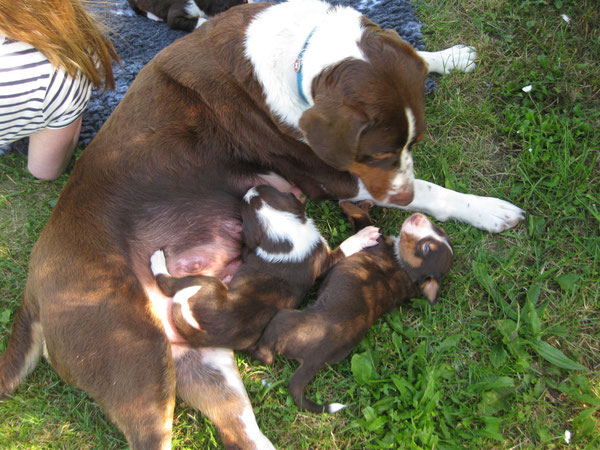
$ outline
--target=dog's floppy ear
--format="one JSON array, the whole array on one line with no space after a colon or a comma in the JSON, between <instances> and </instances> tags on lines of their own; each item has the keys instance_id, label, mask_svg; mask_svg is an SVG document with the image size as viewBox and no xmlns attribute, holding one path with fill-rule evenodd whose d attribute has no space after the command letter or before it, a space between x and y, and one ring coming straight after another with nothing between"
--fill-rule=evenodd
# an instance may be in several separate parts
<instances>
[{"instance_id":1,"label":"dog's floppy ear","mask_svg":"<svg viewBox=\"0 0 600 450\"><path fill-rule=\"evenodd\" d=\"M441 287L440 282L434 278L428 278L420 284L420 289L423 295L427 298L429 302L432 306L436 304L439 294Z\"/></svg>"},{"instance_id":2,"label":"dog's floppy ear","mask_svg":"<svg viewBox=\"0 0 600 450\"><path fill-rule=\"evenodd\" d=\"M252 251L259 246L263 238L263 228L258 219L256 212L252 206L245 204L242 209L242 235L244 247L244 252L248 251Z\"/></svg>"},{"instance_id":3,"label":"dog's floppy ear","mask_svg":"<svg viewBox=\"0 0 600 450\"><path fill-rule=\"evenodd\" d=\"M318 157L333 167L339 170L348 170L353 162L356 155L361 134L367 125L367 121L361 118L358 113L346 106L337 107L333 105L316 105L303 113L299 121L299 126L309 144Z\"/></svg>"}]
</instances>

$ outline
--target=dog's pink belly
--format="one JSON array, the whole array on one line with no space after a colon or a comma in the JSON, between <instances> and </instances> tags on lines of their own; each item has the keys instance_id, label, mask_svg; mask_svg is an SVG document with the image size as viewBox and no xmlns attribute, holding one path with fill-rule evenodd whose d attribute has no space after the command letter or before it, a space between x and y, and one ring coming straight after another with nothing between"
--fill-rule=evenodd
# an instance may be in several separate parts
<instances>
[{"instance_id":1,"label":"dog's pink belly","mask_svg":"<svg viewBox=\"0 0 600 450\"><path fill-rule=\"evenodd\" d=\"M234 233L228 232L226 238L217 238L213 241L196 245L190 248L177 252L167 250L167 267L171 276L180 277L190 275L204 275L218 277L222 279L232 275L241 263L240 259L241 255L241 224L238 224L239 231Z\"/></svg>"},{"instance_id":2,"label":"dog's pink belly","mask_svg":"<svg viewBox=\"0 0 600 450\"><path fill-rule=\"evenodd\" d=\"M242 239L242 223L234 217L236 212L232 209L230 218L224 215L222 209L220 218L212 215L210 209L199 209L192 211L187 211L183 219L181 215L177 220L168 221L168 225L159 230L149 227L147 231L140 234L140 242L144 242L144 250L138 254L151 254L161 247L165 252L168 272L173 276L180 277L191 275L202 275L218 277L227 284L241 265ZM171 313L172 299L161 293L152 277L144 283L154 314L160 320L171 344L187 347L187 343L177 332L172 322ZM294 185L277 175L272 173L258 176L244 187L243 192L251 187L262 184L269 184L284 192L291 192L304 201L301 191ZM140 271L148 273L149 255L146 261L141 261L142 266L136 271L140 276ZM241 197L235 204L242 201Z\"/></svg>"}]
</instances>

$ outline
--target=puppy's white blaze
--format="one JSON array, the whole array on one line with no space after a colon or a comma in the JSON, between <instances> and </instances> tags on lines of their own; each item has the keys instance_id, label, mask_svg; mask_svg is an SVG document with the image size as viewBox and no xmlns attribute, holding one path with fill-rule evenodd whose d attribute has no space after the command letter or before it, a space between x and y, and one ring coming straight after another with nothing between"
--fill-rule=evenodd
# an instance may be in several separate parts
<instances>
[{"instance_id":1,"label":"puppy's white blaze","mask_svg":"<svg viewBox=\"0 0 600 450\"><path fill-rule=\"evenodd\" d=\"M334 65L347 58L365 59L358 46L363 33L360 13L353 9L345 7L333 7L328 3L318 0L293 0L269 7L255 17L246 30L245 53L250 60L265 94L267 104L273 114L289 125L298 128L298 122L303 112L311 106L313 102L310 88L314 77L320 73L328 66ZM297 75L293 66L313 28L314 31L304 52L302 66L302 89L309 103L305 103L299 95L297 85Z\"/></svg>"},{"instance_id":2,"label":"puppy's white blaze","mask_svg":"<svg viewBox=\"0 0 600 450\"><path fill-rule=\"evenodd\" d=\"M327 408L327 412L331 413L335 413L347 407L348 406L343 404L337 403L330 403Z\"/></svg>"},{"instance_id":3,"label":"puppy's white blaze","mask_svg":"<svg viewBox=\"0 0 600 450\"><path fill-rule=\"evenodd\" d=\"M427 219L422 221L420 225L414 225L410 222L406 222L402 225L401 232L404 232L413 236L418 240L426 238L430 238L442 243L446 245L450 250L453 254L452 248L445 236L440 234L433 228L433 224Z\"/></svg>"},{"instance_id":4,"label":"puppy's white blaze","mask_svg":"<svg viewBox=\"0 0 600 450\"><path fill-rule=\"evenodd\" d=\"M260 247L256 249L256 254L264 260L271 263L280 262L300 262L310 255L319 242L324 242L319 232L311 219L307 218L306 222L302 223L294 214L283 211L278 211L264 203L257 211L257 215L269 238L276 242L282 242L287 241L292 245L292 249L288 252L284 253L269 253L265 251Z\"/></svg>"},{"instance_id":5,"label":"puppy's white blaze","mask_svg":"<svg viewBox=\"0 0 600 450\"><path fill-rule=\"evenodd\" d=\"M151 268L152 272L155 276L160 274L169 275L168 269L167 269L165 256L163 251L159 249L153 253L150 260L151 264Z\"/></svg>"},{"instance_id":6,"label":"puppy's white blaze","mask_svg":"<svg viewBox=\"0 0 600 450\"><path fill-rule=\"evenodd\" d=\"M181 305L181 309L182 315L188 324L196 329L200 330L201 327L194 317L189 304L189 299L198 292L201 288L201 286L192 286L183 289L177 292L173 298L173 302Z\"/></svg>"},{"instance_id":7,"label":"puppy's white blaze","mask_svg":"<svg viewBox=\"0 0 600 450\"><path fill-rule=\"evenodd\" d=\"M202 349L203 361L221 373L230 389L238 396L238 405L243 407L242 413L239 418L245 428L247 437L256 443L256 449L275 449L270 441L263 435L258 426L236 364L232 350L221 348L207 348Z\"/></svg>"},{"instance_id":8,"label":"puppy's white blaze","mask_svg":"<svg viewBox=\"0 0 600 450\"><path fill-rule=\"evenodd\" d=\"M250 203L251 199L259 195L255 187L253 187L249 189L244 196L244 201L247 201L245 202Z\"/></svg>"}]
</instances>

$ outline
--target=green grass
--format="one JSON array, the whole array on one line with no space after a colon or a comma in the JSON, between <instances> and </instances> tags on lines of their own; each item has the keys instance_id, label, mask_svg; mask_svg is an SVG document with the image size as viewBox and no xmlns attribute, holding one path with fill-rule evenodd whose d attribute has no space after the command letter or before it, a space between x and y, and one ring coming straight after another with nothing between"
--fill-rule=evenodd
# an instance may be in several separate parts
<instances>
[{"instance_id":1,"label":"green grass","mask_svg":"<svg viewBox=\"0 0 600 450\"><path fill-rule=\"evenodd\" d=\"M240 367L262 431L280 448L554 448L564 446L564 430L572 432L572 448L600 447L600 173L599 169L600 127L600 13L596 1L421 0L415 4L429 51L460 43L475 45L481 58L476 72L436 78L437 90L427 96L428 132L415 153L417 176L457 190L507 199L528 211L524 222L501 235L491 235L460 223L443 223L455 246L456 264L445 282L440 302L433 308L420 298L375 325L350 359L322 371L309 388L309 394L321 400L348 403L350 407L333 416L298 412L285 387L297 363L279 357L273 366L262 366L240 355ZM0 403L0 448L118 448L126 445L121 434L84 393L62 382L46 363L42 363L10 399ZM51 183L36 181L27 174L24 157L0 158L0 350L4 349L25 282L29 253L67 177ZM215 430L200 414L179 403L175 413L174 447L211 448L220 446ZM310 203L308 210L334 244L349 234L347 225L335 202ZM386 233L395 232L407 213L376 208L373 216ZM571 17L570 25L561 18L561 13ZM529 94L521 89L531 84Z\"/></svg>"}]
</instances>

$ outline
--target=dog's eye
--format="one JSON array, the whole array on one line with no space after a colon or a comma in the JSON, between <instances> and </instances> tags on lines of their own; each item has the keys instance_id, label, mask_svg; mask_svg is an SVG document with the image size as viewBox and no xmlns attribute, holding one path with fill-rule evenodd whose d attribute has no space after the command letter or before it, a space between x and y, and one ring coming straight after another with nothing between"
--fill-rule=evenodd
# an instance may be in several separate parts
<instances>
[{"instance_id":1,"label":"dog's eye","mask_svg":"<svg viewBox=\"0 0 600 450\"><path fill-rule=\"evenodd\" d=\"M425 243L422 248L422 251L424 255L428 254L430 250L430 243Z\"/></svg>"}]
</instances>

